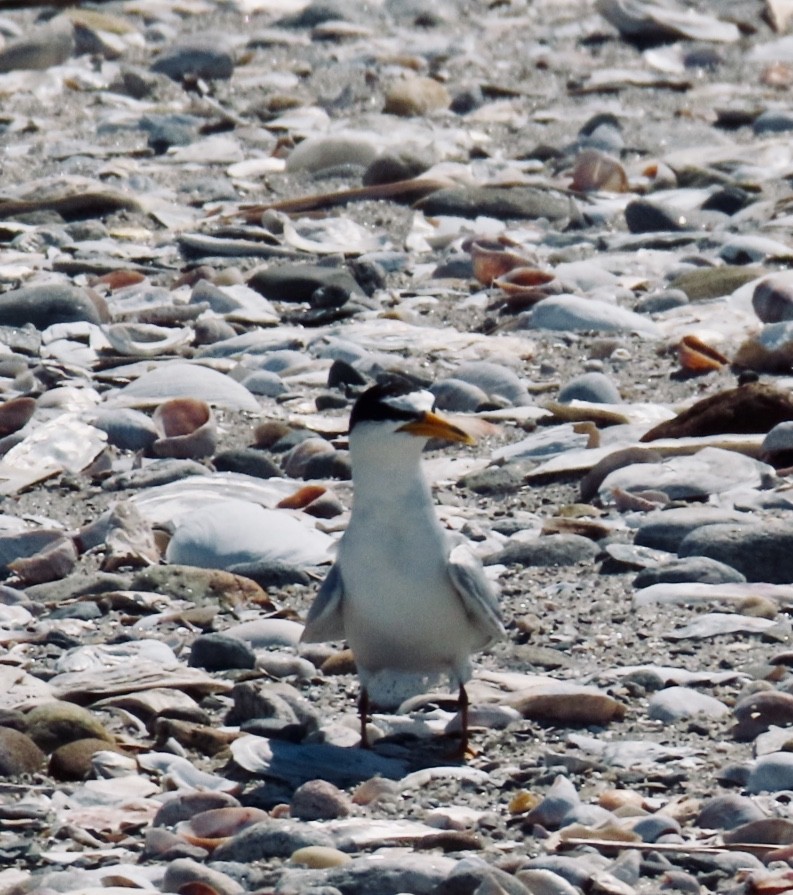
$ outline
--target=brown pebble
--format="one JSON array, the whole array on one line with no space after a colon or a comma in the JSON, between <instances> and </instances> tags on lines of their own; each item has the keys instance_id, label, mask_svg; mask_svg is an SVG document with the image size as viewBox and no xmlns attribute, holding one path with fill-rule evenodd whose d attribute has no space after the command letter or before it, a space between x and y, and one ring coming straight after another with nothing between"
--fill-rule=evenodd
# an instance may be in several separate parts
<instances>
[{"instance_id":1,"label":"brown pebble","mask_svg":"<svg viewBox=\"0 0 793 895\"><path fill-rule=\"evenodd\" d=\"M123 750L105 740L94 738L86 738L71 742L55 750L50 757L48 769L50 774L56 779L61 781L74 780L85 780L92 776L93 772L92 758L98 751L111 751L123 754Z\"/></svg>"},{"instance_id":2,"label":"brown pebble","mask_svg":"<svg viewBox=\"0 0 793 895\"><path fill-rule=\"evenodd\" d=\"M346 649L337 652L327 658L322 664L320 669L324 675L356 674L357 670L351 649Z\"/></svg>"},{"instance_id":3,"label":"brown pebble","mask_svg":"<svg viewBox=\"0 0 793 895\"><path fill-rule=\"evenodd\" d=\"M346 816L351 812L351 803L347 795L330 782L319 779L307 781L298 787L293 795L290 807L291 815L302 820L328 820Z\"/></svg>"},{"instance_id":4,"label":"brown pebble","mask_svg":"<svg viewBox=\"0 0 793 895\"><path fill-rule=\"evenodd\" d=\"M28 735L8 727L1 727L0 732L0 778L17 776L33 773L41 769L45 761L45 755Z\"/></svg>"},{"instance_id":5,"label":"brown pebble","mask_svg":"<svg viewBox=\"0 0 793 895\"><path fill-rule=\"evenodd\" d=\"M404 117L422 115L448 108L451 98L446 88L435 79L424 77L410 77L397 82L387 91L383 111L387 114L392 114Z\"/></svg>"}]
</instances>

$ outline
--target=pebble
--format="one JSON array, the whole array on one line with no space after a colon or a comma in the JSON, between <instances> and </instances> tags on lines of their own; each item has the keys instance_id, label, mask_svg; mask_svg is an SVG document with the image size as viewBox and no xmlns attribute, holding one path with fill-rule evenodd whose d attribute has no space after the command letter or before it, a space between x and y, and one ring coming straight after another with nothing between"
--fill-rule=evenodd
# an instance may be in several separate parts
<instances>
[{"instance_id":1,"label":"pebble","mask_svg":"<svg viewBox=\"0 0 793 895\"><path fill-rule=\"evenodd\" d=\"M618 390L611 379L607 375L597 372L591 372L576 377L565 384L559 391L558 398L559 402L586 401L597 403L618 404L622 400Z\"/></svg>"},{"instance_id":2,"label":"pebble","mask_svg":"<svg viewBox=\"0 0 793 895\"><path fill-rule=\"evenodd\" d=\"M436 80L426 77L409 77L396 82L387 90L385 95L383 111L389 114L400 116L426 115L449 107L451 98L446 88Z\"/></svg>"},{"instance_id":3,"label":"pebble","mask_svg":"<svg viewBox=\"0 0 793 895\"><path fill-rule=\"evenodd\" d=\"M684 538L678 546L679 556L705 556L730 565L744 575L747 581L763 581L773 583L785 583L791 580L790 550L791 528L784 520L769 520L764 525L755 527L725 523L693 531Z\"/></svg>"},{"instance_id":4,"label":"pebble","mask_svg":"<svg viewBox=\"0 0 793 895\"><path fill-rule=\"evenodd\" d=\"M598 546L586 537L573 534L557 534L530 541L518 540L508 544L500 551L485 558L485 564L495 564L551 567L572 565L592 561L599 552Z\"/></svg>"},{"instance_id":5,"label":"pebble","mask_svg":"<svg viewBox=\"0 0 793 895\"><path fill-rule=\"evenodd\" d=\"M351 802L345 793L329 782L322 780L313 780L305 783L296 789L290 804L290 810L291 816L304 820L328 820L349 815L351 811Z\"/></svg>"},{"instance_id":6,"label":"pebble","mask_svg":"<svg viewBox=\"0 0 793 895\"><path fill-rule=\"evenodd\" d=\"M190 76L207 80L228 80L233 75L234 63L230 50L224 46L224 39L222 35L215 34L211 36L192 35L190 39L175 43L159 55L151 64L151 70L156 73L160 73L178 81Z\"/></svg>"},{"instance_id":7,"label":"pebble","mask_svg":"<svg viewBox=\"0 0 793 895\"><path fill-rule=\"evenodd\" d=\"M0 727L0 776L7 778L15 778L38 772L45 764L46 756L30 737L26 734L8 727Z\"/></svg>"},{"instance_id":8,"label":"pebble","mask_svg":"<svg viewBox=\"0 0 793 895\"><path fill-rule=\"evenodd\" d=\"M648 716L654 720L665 722L673 722L702 715L711 718L718 718L728 714L729 710L725 704L716 698L692 689L684 687L669 687L653 694L648 703Z\"/></svg>"}]
</instances>

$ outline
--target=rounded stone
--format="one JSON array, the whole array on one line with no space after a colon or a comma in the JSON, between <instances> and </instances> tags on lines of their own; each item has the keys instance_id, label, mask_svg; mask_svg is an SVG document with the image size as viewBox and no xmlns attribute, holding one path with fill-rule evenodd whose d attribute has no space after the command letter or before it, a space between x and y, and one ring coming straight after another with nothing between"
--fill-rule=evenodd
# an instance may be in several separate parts
<instances>
[{"instance_id":1,"label":"rounded stone","mask_svg":"<svg viewBox=\"0 0 793 895\"><path fill-rule=\"evenodd\" d=\"M196 667L203 668L209 671L221 671L231 669L251 669L255 667L256 658L253 650L240 640L217 633L211 633L197 637L193 643L188 663L190 667Z\"/></svg>"},{"instance_id":2,"label":"rounded stone","mask_svg":"<svg viewBox=\"0 0 793 895\"><path fill-rule=\"evenodd\" d=\"M383 109L384 113L405 117L420 115L426 115L432 112L448 108L451 102L451 97L448 91L440 82L428 77L409 77L397 82L387 90Z\"/></svg>"},{"instance_id":3,"label":"rounded stone","mask_svg":"<svg viewBox=\"0 0 793 895\"><path fill-rule=\"evenodd\" d=\"M763 278L755 288L752 297L752 306L758 318L764 323L776 323L784 321L793 320L793 271L784 271Z\"/></svg>"},{"instance_id":4,"label":"rounded stone","mask_svg":"<svg viewBox=\"0 0 793 895\"><path fill-rule=\"evenodd\" d=\"M0 727L0 777L17 777L21 775L34 773L40 770L44 764L46 758L44 753L28 735L8 727Z\"/></svg>"},{"instance_id":5,"label":"rounded stone","mask_svg":"<svg viewBox=\"0 0 793 895\"><path fill-rule=\"evenodd\" d=\"M290 812L292 816L306 821L317 820L327 820L347 816L351 810L351 803L349 797L341 790L328 781L317 779L306 782L297 788L293 796L290 806Z\"/></svg>"},{"instance_id":6,"label":"rounded stone","mask_svg":"<svg viewBox=\"0 0 793 895\"><path fill-rule=\"evenodd\" d=\"M26 717L28 734L41 749L48 753L70 742L87 738L101 739L106 745L114 740L102 724L88 709L69 702L60 701L42 704L31 710Z\"/></svg>"},{"instance_id":7,"label":"rounded stone","mask_svg":"<svg viewBox=\"0 0 793 895\"><path fill-rule=\"evenodd\" d=\"M615 404L620 403L622 399L614 382L605 373L595 372L590 372L575 377L559 390L558 400L563 403L577 400L595 403Z\"/></svg>"},{"instance_id":8,"label":"rounded stone","mask_svg":"<svg viewBox=\"0 0 793 895\"><path fill-rule=\"evenodd\" d=\"M102 751L111 751L122 753L121 749L104 739L92 738L85 738L72 741L56 749L50 757L48 769L50 774L55 778L62 781L88 779L93 773L92 759L95 753Z\"/></svg>"},{"instance_id":9,"label":"rounded stone","mask_svg":"<svg viewBox=\"0 0 793 895\"><path fill-rule=\"evenodd\" d=\"M216 455L212 461L216 471L240 473L264 479L282 476L282 470L262 451L255 448L243 448L224 451Z\"/></svg>"}]
</instances>

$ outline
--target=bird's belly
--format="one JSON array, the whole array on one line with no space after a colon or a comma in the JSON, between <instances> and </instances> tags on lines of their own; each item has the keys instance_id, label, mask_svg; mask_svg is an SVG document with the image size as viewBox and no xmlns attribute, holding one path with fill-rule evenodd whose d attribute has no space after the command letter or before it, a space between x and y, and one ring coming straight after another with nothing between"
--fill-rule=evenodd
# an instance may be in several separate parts
<instances>
[{"instance_id":1,"label":"bird's belly","mask_svg":"<svg viewBox=\"0 0 793 895\"><path fill-rule=\"evenodd\" d=\"M359 668L371 672L387 669L408 671L447 672L459 669L477 645L479 637L447 575L445 545L434 537L433 550L427 550L429 533L424 539L417 538L412 547L403 544L403 550L388 549L389 540L381 539L373 546L369 537L366 541L366 555L362 556L354 537L340 551L344 582L344 624L346 636Z\"/></svg>"}]
</instances>

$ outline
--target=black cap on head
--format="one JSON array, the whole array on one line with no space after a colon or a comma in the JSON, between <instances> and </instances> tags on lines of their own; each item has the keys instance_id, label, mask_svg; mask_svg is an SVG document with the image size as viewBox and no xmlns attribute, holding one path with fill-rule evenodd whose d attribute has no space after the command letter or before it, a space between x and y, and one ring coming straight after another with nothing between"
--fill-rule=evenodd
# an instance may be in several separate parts
<instances>
[{"instance_id":1,"label":"black cap on head","mask_svg":"<svg viewBox=\"0 0 793 895\"><path fill-rule=\"evenodd\" d=\"M359 397L354 405L350 416L349 431L351 432L358 423L387 421L398 422L414 420L421 416L422 410L417 404L411 407L411 402L399 400L417 392L415 385L404 380L398 378L375 385L368 389Z\"/></svg>"}]
</instances>

